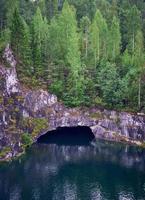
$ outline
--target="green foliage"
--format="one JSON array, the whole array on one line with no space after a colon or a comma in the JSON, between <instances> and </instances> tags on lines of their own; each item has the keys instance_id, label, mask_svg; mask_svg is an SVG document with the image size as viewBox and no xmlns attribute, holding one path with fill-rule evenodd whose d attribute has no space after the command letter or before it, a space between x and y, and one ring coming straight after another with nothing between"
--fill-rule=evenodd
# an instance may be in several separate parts
<instances>
[{"instance_id":1,"label":"green foliage","mask_svg":"<svg viewBox=\"0 0 145 200\"><path fill-rule=\"evenodd\" d=\"M5 4L6 12L6 22L8 27L11 27L12 26L13 16L15 12L19 7L19 0L7 0Z\"/></svg>"},{"instance_id":2,"label":"green foliage","mask_svg":"<svg viewBox=\"0 0 145 200\"><path fill-rule=\"evenodd\" d=\"M0 157L1 159L5 157L10 151L11 153L11 148L9 147L4 147L0 152Z\"/></svg>"},{"instance_id":3,"label":"green foliage","mask_svg":"<svg viewBox=\"0 0 145 200\"><path fill-rule=\"evenodd\" d=\"M145 2L141 1L117 0L77 0L59 1L43 0L39 1L10 0L6 1L2 0L0 3L0 53L8 42L10 42L18 62L18 75L22 82L29 87L42 87L54 93L60 98L69 106L78 106L83 105L87 106L96 105L117 108L141 109L145 104L145 82L144 78L145 72L144 66L145 60L144 44L145 30L145 18L144 16Z\"/></svg>"},{"instance_id":4,"label":"green foliage","mask_svg":"<svg viewBox=\"0 0 145 200\"><path fill-rule=\"evenodd\" d=\"M98 10L97 10L91 26L91 33L90 35L91 47L90 47L92 51L94 58L94 65L95 67L100 60L101 59L107 59L107 49L108 43L107 39L108 35L108 29L106 21L103 17L100 11Z\"/></svg>"},{"instance_id":5,"label":"green foliage","mask_svg":"<svg viewBox=\"0 0 145 200\"><path fill-rule=\"evenodd\" d=\"M3 29L2 31L1 29L0 36L0 54L2 52L7 44L8 41L9 43L10 39L10 30L8 29Z\"/></svg>"},{"instance_id":6,"label":"green foliage","mask_svg":"<svg viewBox=\"0 0 145 200\"><path fill-rule=\"evenodd\" d=\"M26 118L22 120L22 128L26 128L28 131L32 132L31 137L31 138L35 138L36 137L43 131L47 129L48 129L48 124L47 119L41 118L35 118L29 117L31 118Z\"/></svg>"},{"instance_id":7,"label":"green foliage","mask_svg":"<svg viewBox=\"0 0 145 200\"><path fill-rule=\"evenodd\" d=\"M48 130L48 123L46 119L40 118L34 118L32 121L34 129L33 127L33 129L32 136L35 137L39 134L43 132L42 131L46 130L47 128Z\"/></svg>"},{"instance_id":8,"label":"green foliage","mask_svg":"<svg viewBox=\"0 0 145 200\"><path fill-rule=\"evenodd\" d=\"M53 19L50 28L50 39L51 37L50 47L52 51L50 54L56 63L61 63L61 60L63 60L62 66L63 68L60 67L57 72L56 77L54 81L55 88L59 88L59 90L61 90L65 92L63 95L63 99L68 102L69 97L71 99L70 102L75 105L79 103L82 93L82 84L81 82L82 78L80 78L81 74L81 62L80 58L79 41L79 36L77 32L77 23L75 15L75 10L66 2L65 2L63 7L62 12L59 17ZM63 81L63 82L61 85L61 81ZM62 89L59 87L63 87Z\"/></svg>"},{"instance_id":9,"label":"green foliage","mask_svg":"<svg viewBox=\"0 0 145 200\"><path fill-rule=\"evenodd\" d=\"M13 18L11 26L11 45L14 51L16 56L20 59L22 63L22 67L18 69L20 72L21 70L24 75L29 75L31 72L32 57L30 43L30 35L29 28L25 21L20 15L18 10L17 9L14 11Z\"/></svg>"},{"instance_id":10,"label":"green foliage","mask_svg":"<svg viewBox=\"0 0 145 200\"><path fill-rule=\"evenodd\" d=\"M110 60L115 60L117 56L121 55L120 54L121 42L121 38L120 27L118 19L114 16L112 22L110 30L109 43L109 47L108 52Z\"/></svg>"},{"instance_id":11,"label":"green foliage","mask_svg":"<svg viewBox=\"0 0 145 200\"><path fill-rule=\"evenodd\" d=\"M123 89L120 84L120 81L116 66L113 64L109 63L105 63L105 67L104 64L100 67L100 70L97 76L98 83L98 87L100 90L101 95L102 93L103 101L108 105L112 107L115 105L117 105L121 104L122 100L122 89ZM102 78L103 76L103 80Z\"/></svg>"},{"instance_id":12,"label":"green foliage","mask_svg":"<svg viewBox=\"0 0 145 200\"><path fill-rule=\"evenodd\" d=\"M128 11L127 18L127 38L128 48L130 53L133 54L135 50L135 39L137 32L137 31L141 29L141 14L137 7L136 6L132 6Z\"/></svg>"},{"instance_id":13,"label":"green foliage","mask_svg":"<svg viewBox=\"0 0 145 200\"><path fill-rule=\"evenodd\" d=\"M76 8L77 12L77 19L80 20L83 16L87 16L91 19L93 18L96 10L96 1L94 0L76 0L78 1L74 0L68 0L68 2L74 6Z\"/></svg>"},{"instance_id":14,"label":"green foliage","mask_svg":"<svg viewBox=\"0 0 145 200\"><path fill-rule=\"evenodd\" d=\"M86 61L88 57L89 46L89 42L90 28L91 21L90 20L87 16L85 16L80 20L81 36L81 52L82 56L84 59L84 61Z\"/></svg>"},{"instance_id":15,"label":"green foliage","mask_svg":"<svg viewBox=\"0 0 145 200\"><path fill-rule=\"evenodd\" d=\"M33 18L32 27L32 37L33 35L32 39L33 53L33 58L34 72L38 78L41 74L42 76L42 46L43 30L43 19L40 8L38 7L36 12Z\"/></svg>"},{"instance_id":16,"label":"green foliage","mask_svg":"<svg viewBox=\"0 0 145 200\"><path fill-rule=\"evenodd\" d=\"M21 137L22 143L24 146L30 146L33 142L31 135L28 133L23 133Z\"/></svg>"}]
</instances>

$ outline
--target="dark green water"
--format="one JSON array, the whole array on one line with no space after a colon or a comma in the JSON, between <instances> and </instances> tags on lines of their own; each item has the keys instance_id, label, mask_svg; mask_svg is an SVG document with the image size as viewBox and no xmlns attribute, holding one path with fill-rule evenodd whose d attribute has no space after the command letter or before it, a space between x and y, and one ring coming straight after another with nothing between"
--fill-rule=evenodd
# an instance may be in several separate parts
<instances>
[{"instance_id":1,"label":"dark green water","mask_svg":"<svg viewBox=\"0 0 145 200\"><path fill-rule=\"evenodd\" d=\"M45 143L38 143L34 145L29 149L24 157L8 164L0 164L0 200L135 200L145 200L145 151L138 148L119 145L115 145L103 142L97 142L95 147L91 145L88 145L87 140L78 144L73 141L73 144L67 141L59 143L59 139L56 137L55 139L49 138L48 141L44 140ZM77 140L82 141L81 136Z\"/></svg>"}]
</instances>

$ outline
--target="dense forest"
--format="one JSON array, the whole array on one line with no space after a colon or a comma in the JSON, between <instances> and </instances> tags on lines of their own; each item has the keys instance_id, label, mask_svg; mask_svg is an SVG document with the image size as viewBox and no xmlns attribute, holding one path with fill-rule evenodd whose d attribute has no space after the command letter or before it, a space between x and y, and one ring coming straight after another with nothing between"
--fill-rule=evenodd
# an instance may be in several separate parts
<instances>
[{"instance_id":1,"label":"dense forest","mask_svg":"<svg viewBox=\"0 0 145 200\"><path fill-rule=\"evenodd\" d=\"M101 106L109 108L132 110L143 110L145 103L145 52L144 48L145 28L145 2L142 0L70 0L66 1L60 0L0 0L0 44L1 62L4 62L2 58L2 52L8 42L10 44L18 61L17 71L20 81L26 85L33 87L42 87L55 94L68 106Z\"/></svg>"}]
</instances>

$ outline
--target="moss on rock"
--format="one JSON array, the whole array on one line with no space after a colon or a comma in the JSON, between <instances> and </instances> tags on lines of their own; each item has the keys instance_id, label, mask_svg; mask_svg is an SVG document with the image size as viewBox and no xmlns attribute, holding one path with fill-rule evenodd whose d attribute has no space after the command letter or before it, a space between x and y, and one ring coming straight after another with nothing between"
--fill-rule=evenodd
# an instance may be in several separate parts
<instances>
[{"instance_id":1,"label":"moss on rock","mask_svg":"<svg viewBox=\"0 0 145 200\"><path fill-rule=\"evenodd\" d=\"M23 119L22 123L23 129L29 131L27 132L31 132L32 138L34 138L38 136L42 131L48 128L48 123L47 119L43 118L34 118L31 117Z\"/></svg>"},{"instance_id":2,"label":"moss on rock","mask_svg":"<svg viewBox=\"0 0 145 200\"><path fill-rule=\"evenodd\" d=\"M4 147L0 152L0 159L1 159L5 158L7 154L11 152L11 148L9 147Z\"/></svg>"}]
</instances>

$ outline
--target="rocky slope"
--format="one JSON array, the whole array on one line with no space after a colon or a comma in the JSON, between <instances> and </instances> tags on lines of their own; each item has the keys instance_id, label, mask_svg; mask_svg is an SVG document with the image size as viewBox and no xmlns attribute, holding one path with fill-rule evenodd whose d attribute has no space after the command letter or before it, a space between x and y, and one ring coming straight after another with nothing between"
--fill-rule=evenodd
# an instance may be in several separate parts
<instances>
[{"instance_id":1,"label":"rocky slope","mask_svg":"<svg viewBox=\"0 0 145 200\"><path fill-rule=\"evenodd\" d=\"M59 127L65 127L86 126L90 127L96 138L99 138L118 142L122 141L140 145L144 144L145 136L145 115L137 115L124 112L120 112L105 110L100 110L96 108L76 108L70 109L65 107L62 103L58 102L57 97L43 90L25 90L19 82L16 71L16 66L17 64L12 52L8 45L4 53L4 58L6 62L9 67L4 67L1 63L0 68L0 160L10 159L24 152L26 146L32 142L36 141L40 136L51 130L57 129Z\"/></svg>"}]
</instances>

